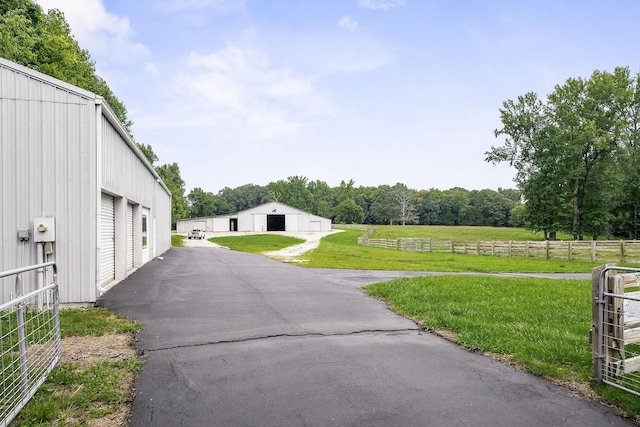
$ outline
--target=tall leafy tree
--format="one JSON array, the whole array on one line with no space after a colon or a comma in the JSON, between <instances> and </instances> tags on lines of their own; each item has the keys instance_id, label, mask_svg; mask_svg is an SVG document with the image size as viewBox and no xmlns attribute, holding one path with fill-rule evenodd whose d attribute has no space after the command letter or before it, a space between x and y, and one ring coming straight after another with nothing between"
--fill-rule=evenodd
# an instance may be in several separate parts
<instances>
[{"instance_id":1,"label":"tall leafy tree","mask_svg":"<svg viewBox=\"0 0 640 427\"><path fill-rule=\"evenodd\" d=\"M158 158L151 146L152 145L137 143L138 146L149 162L152 166L155 166L155 164L158 160Z\"/></svg>"},{"instance_id":2,"label":"tall leafy tree","mask_svg":"<svg viewBox=\"0 0 640 427\"><path fill-rule=\"evenodd\" d=\"M226 187L219 191L218 195L224 202L224 204L219 204L219 213L222 214L239 212L259 205L266 202L268 193L267 188L263 186L252 184L248 184L235 188Z\"/></svg>"},{"instance_id":3,"label":"tall leafy tree","mask_svg":"<svg viewBox=\"0 0 640 427\"><path fill-rule=\"evenodd\" d=\"M492 148L486 155L486 160L492 162L507 162L517 170L516 181L526 202L525 220L531 229L544 231L549 238L554 238L557 231L562 230L572 233L577 238L582 238L585 234L593 236L607 232L611 219L611 196L615 193L616 161L625 127L624 113L628 98L629 76L628 69L618 68L612 73L595 71L589 79L572 78L557 86L544 103L532 91L514 101L506 101L500 111L503 127L495 131L496 136L505 136L504 145Z\"/></svg>"},{"instance_id":4,"label":"tall leafy tree","mask_svg":"<svg viewBox=\"0 0 640 427\"><path fill-rule=\"evenodd\" d=\"M189 218L208 217L215 216L217 212L216 205L216 201L215 197L211 192L207 192L198 187L194 187L187 196L187 199L189 207Z\"/></svg>"},{"instance_id":5,"label":"tall leafy tree","mask_svg":"<svg viewBox=\"0 0 640 427\"><path fill-rule=\"evenodd\" d=\"M442 225L462 225L463 223L465 213L469 207L468 191L459 187L455 187L444 192L440 204L440 212L439 223Z\"/></svg>"},{"instance_id":6,"label":"tall leafy tree","mask_svg":"<svg viewBox=\"0 0 640 427\"><path fill-rule=\"evenodd\" d=\"M354 199L347 198L338 204L335 210L335 220L337 223L348 224L362 224L364 220L365 216L364 211L358 204L356 204Z\"/></svg>"},{"instance_id":7,"label":"tall leafy tree","mask_svg":"<svg viewBox=\"0 0 640 427\"><path fill-rule=\"evenodd\" d=\"M283 203L303 210L310 211L312 206L312 201L313 197L310 190L307 188L308 178L301 176L292 176L287 178L287 180L281 180L267 184L267 196L269 200Z\"/></svg>"},{"instance_id":8,"label":"tall leafy tree","mask_svg":"<svg viewBox=\"0 0 640 427\"><path fill-rule=\"evenodd\" d=\"M616 170L617 176L616 180L619 190L613 203L614 209L613 231L632 239L638 239L640 235L640 73L633 77L629 76L629 86L619 92L619 97L623 113L622 117L624 125L619 152L616 160L617 166Z\"/></svg>"},{"instance_id":9,"label":"tall leafy tree","mask_svg":"<svg viewBox=\"0 0 640 427\"><path fill-rule=\"evenodd\" d=\"M375 224L385 224L392 225L399 215L398 214L397 203L394 197L392 186L386 185L380 185L377 189L372 202L370 206L372 223Z\"/></svg>"},{"instance_id":10,"label":"tall leafy tree","mask_svg":"<svg viewBox=\"0 0 640 427\"><path fill-rule=\"evenodd\" d=\"M444 193L440 190L433 188L422 192L421 197L421 202L419 210L419 219L421 224L432 225L440 224L440 203Z\"/></svg>"},{"instance_id":11,"label":"tall leafy tree","mask_svg":"<svg viewBox=\"0 0 640 427\"><path fill-rule=\"evenodd\" d=\"M355 202L362 208L365 214L364 223L369 224L374 224L376 223L373 216L372 205L379 190L375 187L369 186L365 187L361 186L353 189Z\"/></svg>"},{"instance_id":12,"label":"tall leafy tree","mask_svg":"<svg viewBox=\"0 0 640 427\"><path fill-rule=\"evenodd\" d=\"M175 228L177 220L186 218L188 214L188 209L185 194L185 182L181 176L178 164L174 162L174 163L162 165L156 168L157 173L163 180L172 194L172 210L171 214L172 228Z\"/></svg>"},{"instance_id":13,"label":"tall leafy tree","mask_svg":"<svg viewBox=\"0 0 640 427\"><path fill-rule=\"evenodd\" d=\"M312 197L311 213L327 218L330 218L333 214L333 209L334 191L326 182L319 180L308 182L307 187Z\"/></svg>"}]
</instances>

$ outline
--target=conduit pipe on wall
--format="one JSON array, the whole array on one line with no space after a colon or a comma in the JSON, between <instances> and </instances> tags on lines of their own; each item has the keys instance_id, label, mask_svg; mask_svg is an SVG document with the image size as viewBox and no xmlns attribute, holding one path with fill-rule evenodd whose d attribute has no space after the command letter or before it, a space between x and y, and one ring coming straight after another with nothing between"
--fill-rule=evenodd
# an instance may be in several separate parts
<instances>
[{"instance_id":1,"label":"conduit pipe on wall","mask_svg":"<svg viewBox=\"0 0 640 427\"><path fill-rule=\"evenodd\" d=\"M36 263L40 264L44 263L44 242L36 242ZM36 289L41 290L44 286L44 268L40 268L37 270ZM41 297L38 297L38 309L42 311L43 303Z\"/></svg>"}]
</instances>

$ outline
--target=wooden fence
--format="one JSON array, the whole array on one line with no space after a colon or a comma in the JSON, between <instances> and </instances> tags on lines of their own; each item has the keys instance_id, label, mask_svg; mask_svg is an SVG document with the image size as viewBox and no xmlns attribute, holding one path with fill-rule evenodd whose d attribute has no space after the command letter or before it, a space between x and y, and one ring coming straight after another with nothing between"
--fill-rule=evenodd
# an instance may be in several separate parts
<instances>
[{"instance_id":1,"label":"wooden fence","mask_svg":"<svg viewBox=\"0 0 640 427\"><path fill-rule=\"evenodd\" d=\"M556 259L596 262L640 263L640 241L498 241L467 241L461 240L435 241L428 238L410 238L386 239L370 238L376 229L370 229L366 234L358 238L358 244L366 246L376 247L411 252L444 252L448 253L533 258Z\"/></svg>"}]
</instances>

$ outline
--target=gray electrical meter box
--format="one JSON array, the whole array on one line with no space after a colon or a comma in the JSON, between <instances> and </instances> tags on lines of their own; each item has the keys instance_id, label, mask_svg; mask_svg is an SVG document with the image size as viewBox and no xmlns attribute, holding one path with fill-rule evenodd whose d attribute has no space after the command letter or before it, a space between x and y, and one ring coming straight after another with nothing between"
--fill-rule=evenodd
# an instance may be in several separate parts
<instances>
[{"instance_id":1,"label":"gray electrical meter box","mask_svg":"<svg viewBox=\"0 0 640 427\"><path fill-rule=\"evenodd\" d=\"M33 228L33 232L32 234L34 242L55 242L55 217L39 217L34 219Z\"/></svg>"}]
</instances>

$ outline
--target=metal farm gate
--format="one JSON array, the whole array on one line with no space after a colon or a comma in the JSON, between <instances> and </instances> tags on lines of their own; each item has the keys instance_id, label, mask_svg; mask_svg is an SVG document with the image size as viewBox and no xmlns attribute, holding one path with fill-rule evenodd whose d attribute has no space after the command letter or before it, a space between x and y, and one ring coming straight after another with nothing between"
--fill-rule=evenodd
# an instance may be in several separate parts
<instances>
[{"instance_id":1,"label":"metal farm gate","mask_svg":"<svg viewBox=\"0 0 640 427\"><path fill-rule=\"evenodd\" d=\"M0 278L15 276L15 296L12 300L0 305L0 427L8 426L15 417L41 386L61 356L59 313L59 297L57 279L57 268L54 261L8 271L0 272ZM43 275L43 287L24 294L22 274L36 272ZM52 276L47 272L52 269Z\"/></svg>"},{"instance_id":2,"label":"metal farm gate","mask_svg":"<svg viewBox=\"0 0 640 427\"><path fill-rule=\"evenodd\" d=\"M619 267L611 264L594 269L592 291L593 302L592 306L593 326L591 332L591 338L593 353L593 364L594 380L624 390L640 397L640 269Z\"/></svg>"}]
</instances>

